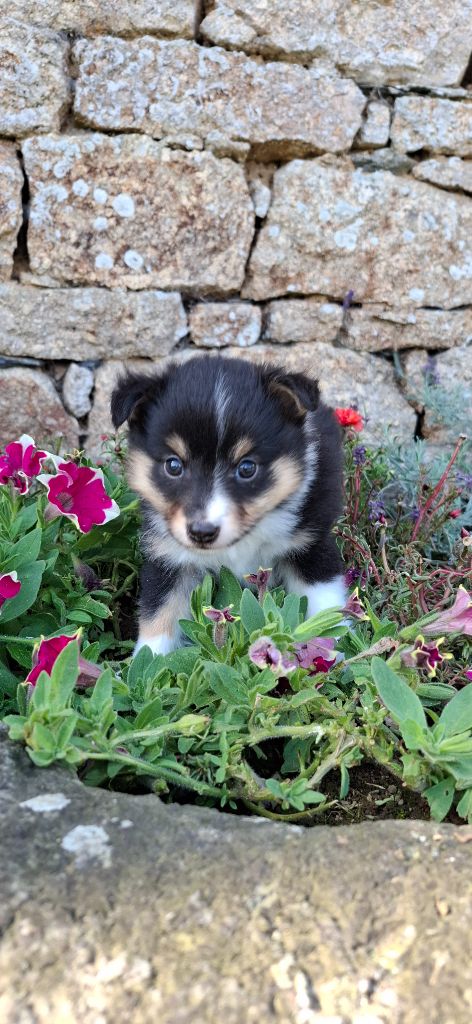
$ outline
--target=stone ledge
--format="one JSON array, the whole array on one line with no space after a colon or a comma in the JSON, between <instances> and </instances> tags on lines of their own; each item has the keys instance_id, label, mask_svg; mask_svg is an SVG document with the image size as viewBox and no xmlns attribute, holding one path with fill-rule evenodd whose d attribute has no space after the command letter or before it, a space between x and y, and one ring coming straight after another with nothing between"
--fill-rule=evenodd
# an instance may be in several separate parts
<instances>
[{"instance_id":1,"label":"stone ledge","mask_svg":"<svg viewBox=\"0 0 472 1024\"><path fill-rule=\"evenodd\" d=\"M3 1024L32 1019L38 1024L95 1024L102 1022L152 1024L235 1024L273 1021L277 1024L460 1024L469 1024L472 1012L470 965L472 845L467 842L471 830L412 821L391 821L334 828L320 826L305 830L188 806L164 805L153 795L138 797L86 788L67 769L36 769L20 746L11 745L0 728L0 810L2 826L2 857L0 861L0 926L2 930L0 1000Z\"/></svg>"},{"instance_id":2,"label":"stone ledge","mask_svg":"<svg viewBox=\"0 0 472 1024\"><path fill-rule=\"evenodd\" d=\"M29 25L38 25L62 31L80 34L97 35L112 32L117 35L132 36L147 33L165 36L193 37L199 4L199 0L118 0L44 0L0 0L0 23L7 17L17 17Z\"/></svg>"}]
</instances>

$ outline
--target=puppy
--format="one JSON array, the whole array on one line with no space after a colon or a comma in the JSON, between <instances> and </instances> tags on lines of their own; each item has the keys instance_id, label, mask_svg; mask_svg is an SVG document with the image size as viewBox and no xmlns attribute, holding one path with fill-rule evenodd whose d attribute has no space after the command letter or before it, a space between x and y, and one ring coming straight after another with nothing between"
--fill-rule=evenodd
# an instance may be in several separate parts
<instances>
[{"instance_id":1,"label":"puppy","mask_svg":"<svg viewBox=\"0 0 472 1024\"><path fill-rule=\"evenodd\" d=\"M273 581L284 586L285 591L308 596L308 615L345 603L342 563L330 530L342 506L342 453L340 431L332 411L320 401L316 380L269 365L254 365L239 359L200 355L182 363L172 363L154 376L129 372L116 384L111 403L114 427L129 423L128 483L141 496L143 517L142 542L146 560L142 570L139 635L136 651L146 644L156 653L166 653L182 644L178 620L189 616L189 594L208 571L216 573L224 565L240 578L261 566L273 568Z\"/></svg>"}]
</instances>

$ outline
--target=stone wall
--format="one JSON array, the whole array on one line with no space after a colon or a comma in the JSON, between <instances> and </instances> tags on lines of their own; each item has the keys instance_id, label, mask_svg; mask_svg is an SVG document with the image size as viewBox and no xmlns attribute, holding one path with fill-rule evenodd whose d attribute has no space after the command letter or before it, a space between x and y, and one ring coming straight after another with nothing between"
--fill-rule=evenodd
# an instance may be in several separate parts
<instances>
[{"instance_id":1,"label":"stone wall","mask_svg":"<svg viewBox=\"0 0 472 1024\"><path fill-rule=\"evenodd\" d=\"M85 443L95 453L109 427L108 395L117 371L128 360L148 367L172 354L222 349L252 359L271 358L318 375L328 401L357 405L368 417L368 435L377 439L388 425L400 439L415 435L426 352L439 352L445 380L472 383L472 247L472 0L379 0L121 0L0 0L0 442L26 430L44 439L59 430L70 447Z\"/></svg>"}]
</instances>

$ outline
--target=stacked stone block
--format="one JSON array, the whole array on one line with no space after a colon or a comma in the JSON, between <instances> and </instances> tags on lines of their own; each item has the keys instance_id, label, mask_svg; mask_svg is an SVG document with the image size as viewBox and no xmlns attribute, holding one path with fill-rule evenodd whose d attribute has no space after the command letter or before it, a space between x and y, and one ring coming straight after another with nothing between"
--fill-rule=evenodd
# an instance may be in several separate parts
<instances>
[{"instance_id":1,"label":"stacked stone block","mask_svg":"<svg viewBox=\"0 0 472 1024\"><path fill-rule=\"evenodd\" d=\"M215 0L124 0L119 4L101 0L0 0L0 443L25 430L45 439L58 430L68 446L85 445L95 453L109 427L108 394L117 372L127 361L149 368L170 357L219 350L248 359L272 359L316 374L329 402L358 405L368 418L368 437L379 439L387 426L402 440L414 435L427 353L437 352L447 380L472 381L472 132L471 49L472 0L424 3L405 0Z\"/></svg>"}]
</instances>

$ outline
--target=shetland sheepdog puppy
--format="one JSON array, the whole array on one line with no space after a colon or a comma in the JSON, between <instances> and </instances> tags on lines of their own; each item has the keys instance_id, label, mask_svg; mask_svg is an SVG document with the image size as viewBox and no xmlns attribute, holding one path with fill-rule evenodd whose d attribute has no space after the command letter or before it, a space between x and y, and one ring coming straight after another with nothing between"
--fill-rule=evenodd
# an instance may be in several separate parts
<instances>
[{"instance_id":1,"label":"shetland sheepdog puppy","mask_svg":"<svg viewBox=\"0 0 472 1024\"><path fill-rule=\"evenodd\" d=\"M181 363L174 362L152 375L128 372L119 381L112 395L111 408L114 427L129 423L128 480L141 499L143 519L142 544L146 560L142 567L138 649L147 644L154 653L167 653L183 643L178 621L189 616L189 595L207 572L217 572L224 565L240 578L263 567L273 569L273 581L289 592L307 596L309 616L325 608L344 605L346 597L340 557L331 531L342 505L342 451L340 430L332 410L321 402L317 382L301 373L292 373L273 365L254 365L237 358L198 356Z\"/></svg>"}]
</instances>

